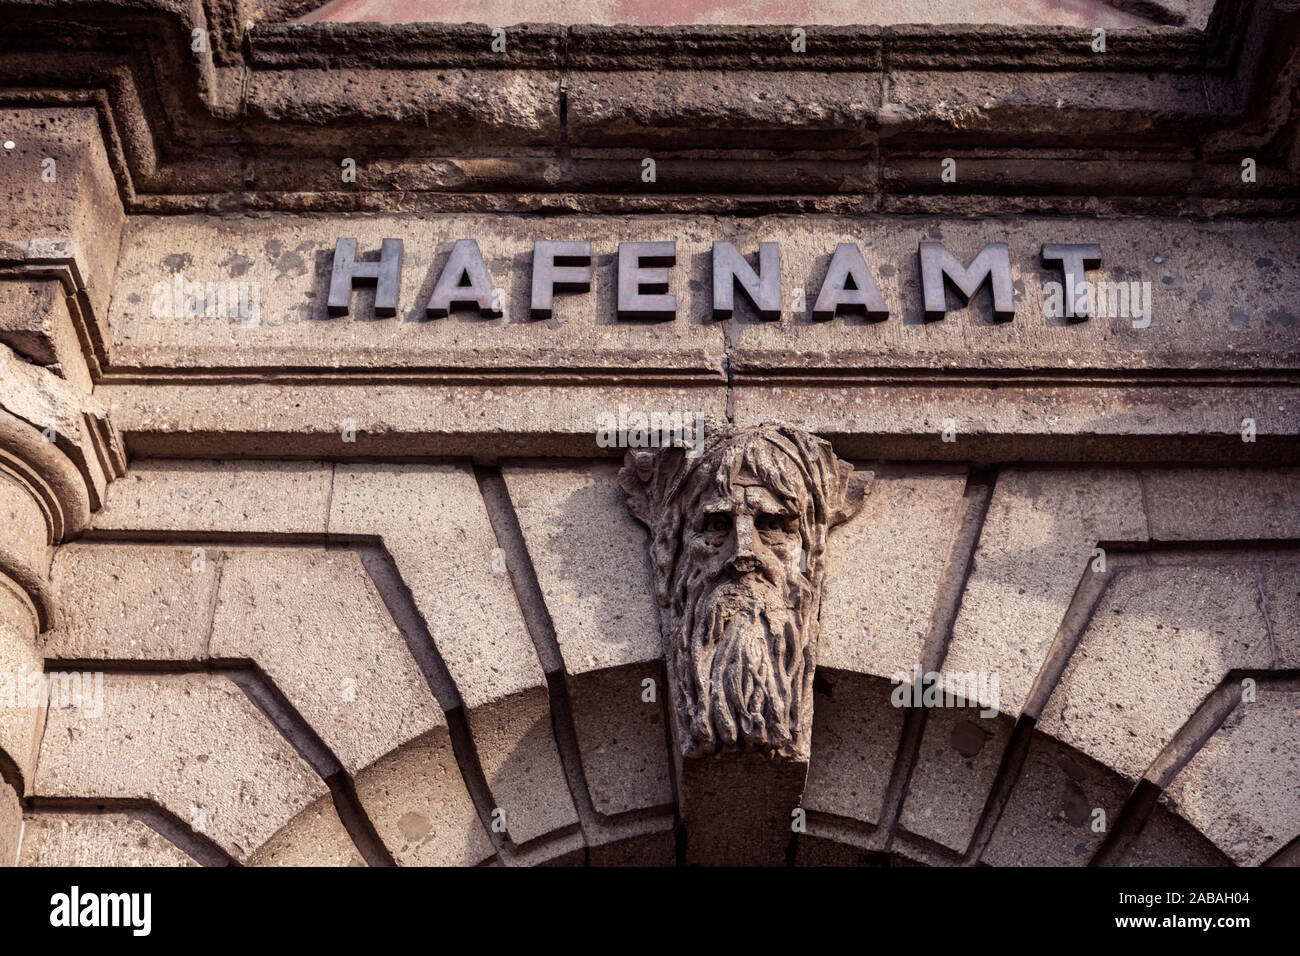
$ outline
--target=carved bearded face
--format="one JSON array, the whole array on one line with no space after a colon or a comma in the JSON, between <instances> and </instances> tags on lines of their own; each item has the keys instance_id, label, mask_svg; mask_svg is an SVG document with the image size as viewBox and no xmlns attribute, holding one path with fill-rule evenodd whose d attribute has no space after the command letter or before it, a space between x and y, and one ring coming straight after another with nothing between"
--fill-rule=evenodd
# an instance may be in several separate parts
<instances>
[{"instance_id":1,"label":"carved bearded face","mask_svg":"<svg viewBox=\"0 0 1300 956\"><path fill-rule=\"evenodd\" d=\"M654 518L655 561L666 653L683 755L695 756L727 749L752 748L779 756L806 759L810 745L812 685L826 532L860 504L861 486L854 501L849 485L851 467L836 460L827 443L787 426L768 426L715 436L698 460L643 453L630 464L650 494L645 502Z\"/></svg>"}]
</instances>

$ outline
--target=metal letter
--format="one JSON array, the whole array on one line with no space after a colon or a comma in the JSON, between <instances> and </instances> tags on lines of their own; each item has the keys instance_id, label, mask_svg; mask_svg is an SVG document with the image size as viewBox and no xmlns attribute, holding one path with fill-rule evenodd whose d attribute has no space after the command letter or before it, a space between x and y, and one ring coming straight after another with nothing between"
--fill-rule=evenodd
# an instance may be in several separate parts
<instances>
[{"instance_id":1,"label":"metal letter","mask_svg":"<svg viewBox=\"0 0 1300 956\"><path fill-rule=\"evenodd\" d=\"M588 292L591 288L592 273L591 264L591 246L589 241L536 241L534 247L530 310L532 319L551 319L553 314L553 292L558 291Z\"/></svg>"},{"instance_id":2,"label":"metal letter","mask_svg":"<svg viewBox=\"0 0 1300 956\"><path fill-rule=\"evenodd\" d=\"M676 258L675 241L620 243L618 253L618 298L617 311L619 320L670 320L675 318L677 306L676 295L668 294L669 270L675 264Z\"/></svg>"},{"instance_id":3,"label":"metal letter","mask_svg":"<svg viewBox=\"0 0 1300 956\"><path fill-rule=\"evenodd\" d=\"M919 247L925 316L927 320L943 319L947 312L944 279L950 281L967 304L987 279L992 288L994 318L1000 322L1014 319L1014 296L1007 243L987 243L967 269L939 242L921 241Z\"/></svg>"},{"instance_id":4,"label":"metal letter","mask_svg":"<svg viewBox=\"0 0 1300 956\"><path fill-rule=\"evenodd\" d=\"M761 318L765 320L780 320L781 309L779 247L775 242L763 242L759 244L759 270L757 274L732 243L715 241L713 245L713 316L715 320L731 318L734 312L735 289L738 284Z\"/></svg>"},{"instance_id":5,"label":"metal letter","mask_svg":"<svg viewBox=\"0 0 1300 956\"><path fill-rule=\"evenodd\" d=\"M1057 261L1061 263L1065 279L1064 316L1087 319L1093 310L1090 297L1084 310L1076 310L1075 283L1083 283L1087 269L1100 267L1101 261L1100 244L1043 244L1042 249L1042 259L1045 266Z\"/></svg>"},{"instance_id":6,"label":"metal letter","mask_svg":"<svg viewBox=\"0 0 1300 956\"><path fill-rule=\"evenodd\" d=\"M817 320L829 320L842 311L864 313L868 319L881 320L888 318L888 308L863 258L858 245L851 243L839 243L836 248L813 309L812 319Z\"/></svg>"},{"instance_id":7,"label":"metal letter","mask_svg":"<svg viewBox=\"0 0 1300 956\"><path fill-rule=\"evenodd\" d=\"M494 285L481 256L476 239L463 239L456 241L426 306L426 312L429 317L444 317L448 315L452 307L458 305L476 305L481 316L488 317L501 317L504 313L494 305Z\"/></svg>"},{"instance_id":8,"label":"metal letter","mask_svg":"<svg viewBox=\"0 0 1300 956\"><path fill-rule=\"evenodd\" d=\"M357 239L353 238L341 238L336 241L327 307L330 316L344 316L349 312L352 288L357 285L376 285L374 312L376 316L394 316L396 312L403 253L403 242L399 239L383 239L378 262L356 262Z\"/></svg>"}]
</instances>

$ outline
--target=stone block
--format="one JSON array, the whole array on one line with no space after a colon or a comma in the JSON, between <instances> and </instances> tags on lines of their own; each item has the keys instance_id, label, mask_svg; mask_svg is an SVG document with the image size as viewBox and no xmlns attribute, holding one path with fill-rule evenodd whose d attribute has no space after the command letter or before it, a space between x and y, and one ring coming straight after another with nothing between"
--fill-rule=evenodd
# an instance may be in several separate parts
<instances>
[{"instance_id":1,"label":"stone block","mask_svg":"<svg viewBox=\"0 0 1300 956\"><path fill-rule=\"evenodd\" d=\"M850 818L873 826L879 824L884 795L897 757L905 711L890 704L891 684L885 679L819 667L815 684L812 751L808 777L801 805L807 810Z\"/></svg>"},{"instance_id":2,"label":"stone block","mask_svg":"<svg viewBox=\"0 0 1300 956\"><path fill-rule=\"evenodd\" d=\"M43 366L57 366L59 374L89 394L93 386L63 285L56 279L14 281L0 280L0 341L30 361Z\"/></svg>"},{"instance_id":3,"label":"stone block","mask_svg":"<svg viewBox=\"0 0 1300 956\"><path fill-rule=\"evenodd\" d=\"M107 340L109 306L125 215L104 143L98 112L92 107L70 109L17 109L0 111L0 124L16 147L6 153L5 185L0 193L0 235L19 241L39 239L73 239L83 252L88 273L82 277L103 339ZM43 161L54 159L55 181L43 179Z\"/></svg>"},{"instance_id":4,"label":"stone block","mask_svg":"<svg viewBox=\"0 0 1300 956\"><path fill-rule=\"evenodd\" d=\"M1260 683L1256 701L1238 703L1219 729L1175 778L1165 793L1176 811L1238 865L1260 865L1300 834L1300 740L1295 731L1300 713L1300 692L1281 686L1275 687Z\"/></svg>"},{"instance_id":5,"label":"stone block","mask_svg":"<svg viewBox=\"0 0 1300 956\"><path fill-rule=\"evenodd\" d=\"M76 708L51 708L39 759L34 795L42 797L97 798L150 801L201 832L242 864L298 813L328 792L325 784L232 681L218 674L106 674L103 680L103 712L98 718Z\"/></svg>"},{"instance_id":6,"label":"stone block","mask_svg":"<svg viewBox=\"0 0 1300 956\"><path fill-rule=\"evenodd\" d=\"M326 795L295 816L251 857L248 865L289 867L362 866L366 864L343 825L330 796Z\"/></svg>"},{"instance_id":7,"label":"stone block","mask_svg":"<svg viewBox=\"0 0 1300 956\"><path fill-rule=\"evenodd\" d=\"M1280 539L1300 539L1300 469L1226 469L1154 469L1141 472L1153 539L1158 541Z\"/></svg>"},{"instance_id":8,"label":"stone block","mask_svg":"<svg viewBox=\"0 0 1300 956\"><path fill-rule=\"evenodd\" d=\"M357 797L379 835L399 866L474 866L494 857L494 850L465 785L445 728L438 728L382 758L358 775L355 784Z\"/></svg>"},{"instance_id":9,"label":"stone block","mask_svg":"<svg viewBox=\"0 0 1300 956\"><path fill-rule=\"evenodd\" d=\"M927 714L927 721L900 817L900 829L946 848L957 854L964 854L969 847L1011 737L1013 722L1006 717L980 718L978 710L967 708L930 708Z\"/></svg>"},{"instance_id":10,"label":"stone block","mask_svg":"<svg viewBox=\"0 0 1300 956\"><path fill-rule=\"evenodd\" d=\"M576 827L578 819L554 738L549 697L543 689L516 695L469 712L468 719L480 763L495 805L503 811L506 831L517 846L567 828Z\"/></svg>"},{"instance_id":11,"label":"stone block","mask_svg":"<svg viewBox=\"0 0 1300 956\"><path fill-rule=\"evenodd\" d=\"M127 475L112 485L105 507L95 515L91 526L100 531L163 531L199 534L210 533L325 533L332 466L315 462L146 460L133 462Z\"/></svg>"},{"instance_id":12,"label":"stone block","mask_svg":"<svg viewBox=\"0 0 1300 956\"><path fill-rule=\"evenodd\" d=\"M965 468L938 469L930 471L856 463L857 470L876 472L860 513L831 533L827 572L822 601L818 667L888 677L900 670L909 674L919 662L953 537L960 522L965 482Z\"/></svg>"},{"instance_id":13,"label":"stone block","mask_svg":"<svg viewBox=\"0 0 1300 956\"><path fill-rule=\"evenodd\" d=\"M1097 851L1132 790L1132 785L1102 765L1042 736L1034 736L1020 774L980 861L996 866L1087 866Z\"/></svg>"},{"instance_id":14,"label":"stone block","mask_svg":"<svg viewBox=\"0 0 1300 956\"><path fill-rule=\"evenodd\" d=\"M62 608L60 626L42 635L43 655L49 659L78 660L200 661L208 656L209 629L215 604L223 552L214 548L147 544L74 542L58 548L50 575Z\"/></svg>"},{"instance_id":15,"label":"stone block","mask_svg":"<svg viewBox=\"0 0 1300 956\"><path fill-rule=\"evenodd\" d=\"M1009 469L998 476L942 670L998 674L1001 712L1018 717L1048 653L1081 578L1093 560L1092 551L1099 541L1144 541L1147 533L1141 491L1136 474L1128 470L1086 469Z\"/></svg>"},{"instance_id":16,"label":"stone block","mask_svg":"<svg viewBox=\"0 0 1300 956\"><path fill-rule=\"evenodd\" d=\"M1216 867L1233 866L1232 861L1192 826L1167 808L1167 798L1162 797L1156 804L1141 831L1117 865L1136 867Z\"/></svg>"},{"instance_id":17,"label":"stone block","mask_svg":"<svg viewBox=\"0 0 1300 956\"><path fill-rule=\"evenodd\" d=\"M504 810L512 840L522 843L577 820L552 733L547 682L514 592L476 480L468 468L452 465L364 465L338 466L329 525L331 534L379 534L401 575L466 708L470 729L496 805Z\"/></svg>"},{"instance_id":18,"label":"stone block","mask_svg":"<svg viewBox=\"0 0 1300 956\"><path fill-rule=\"evenodd\" d=\"M256 663L351 774L446 721L376 588L355 552L298 548L256 547L230 550L222 564L220 593L212 620L210 656L214 659L249 659Z\"/></svg>"},{"instance_id":19,"label":"stone block","mask_svg":"<svg viewBox=\"0 0 1300 956\"><path fill-rule=\"evenodd\" d=\"M628 510L625 493L616 481L621 462L585 462L580 465L505 466L502 470L570 680L589 671L660 660L662 655L648 553L650 536Z\"/></svg>"},{"instance_id":20,"label":"stone block","mask_svg":"<svg viewBox=\"0 0 1300 956\"><path fill-rule=\"evenodd\" d=\"M674 803L664 705L666 689L661 666L655 662L587 673L568 679L571 712L588 792L597 813L605 817L668 806ZM654 700L644 700L646 680L654 680Z\"/></svg>"},{"instance_id":21,"label":"stone block","mask_svg":"<svg viewBox=\"0 0 1300 956\"><path fill-rule=\"evenodd\" d=\"M1253 569L1246 565L1158 565L1127 568L1114 574L1042 714L1037 729L1094 758L1135 783L1205 699L1232 669L1267 669L1272 661L1268 629L1259 607L1259 595Z\"/></svg>"},{"instance_id":22,"label":"stone block","mask_svg":"<svg viewBox=\"0 0 1300 956\"><path fill-rule=\"evenodd\" d=\"M42 809L26 814L21 861L22 866L101 867L153 867L198 866L197 861L141 820L123 812L52 811Z\"/></svg>"}]
</instances>

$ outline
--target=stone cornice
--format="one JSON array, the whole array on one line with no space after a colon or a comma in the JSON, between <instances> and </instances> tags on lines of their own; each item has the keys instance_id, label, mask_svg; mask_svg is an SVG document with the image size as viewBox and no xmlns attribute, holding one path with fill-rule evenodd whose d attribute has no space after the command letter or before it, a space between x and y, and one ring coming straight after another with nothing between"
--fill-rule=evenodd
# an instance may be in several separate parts
<instances>
[{"instance_id":1,"label":"stone cornice","mask_svg":"<svg viewBox=\"0 0 1300 956\"><path fill-rule=\"evenodd\" d=\"M1300 58L1300 13L1293 2L1222 2L1206 32L1169 27L1111 31L1105 55L1091 52L1089 31L1056 27L809 27L809 53L790 53L787 29L778 27L633 28L526 24L510 28L507 53L492 54L486 25L260 24L236 27L236 5L159 2L49 4L0 2L0 23L10 22L0 52L1 102L11 105L95 104L128 210L153 211L475 209L648 211L706 208L982 213L992 210L1217 215L1291 214L1297 208L1300 160L1291 100ZM935 169L945 155L959 162L958 182L941 184ZM349 154L358 161L358 183L341 184L338 161ZM203 55L189 52L194 28L208 29L213 49ZM640 182L640 160L649 155L660 163L657 183ZM1241 184L1241 157L1259 163L1257 183Z\"/></svg>"}]
</instances>

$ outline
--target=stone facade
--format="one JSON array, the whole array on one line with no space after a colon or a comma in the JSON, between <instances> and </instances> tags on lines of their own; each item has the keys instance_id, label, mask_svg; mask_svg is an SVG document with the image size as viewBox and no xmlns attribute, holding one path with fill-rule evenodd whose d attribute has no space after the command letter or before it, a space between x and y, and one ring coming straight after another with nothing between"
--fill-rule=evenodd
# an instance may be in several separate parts
<instances>
[{"instance_id":1,"label":"stone facade","mask_svg":"<svg viewBox=\"0 0 1300 956\"><path fill-rule=\"evenodd\" d=\"M311 2L0 2L0 861L7 865L1293 865L1300 860L1300 456L1300 11L1284 0L1081 5L1067 16L971 13L999 26L806 26L712 27L611 26L594 7L586 25L491 26L330 22ZM754 623L776 598L727 597L735 651L733 666L696 670L751 723L724 742L701 735L677 659L673 582L712 567L681 527L717 534L721 577L775 557L784 583L813 595L801 640L758 655ZM726 527L701 522L708 495L674 493L687 474L730 488ZM344 238L376 275L345 274L346 315L328 302ZM652 431L703 424L702 447L649 448ZM1052 297L1075 260L1089 292L1063 315ZM561 243L553 274L540 272L537 243ZM452 293L444 316L426 305L439 287ZM813 666L793 670L782 649L797 646ZM367 17L363 3L335 8L334 19ZM559 283L543 309L538 275Z\"/></svg>"}]
</instances>

